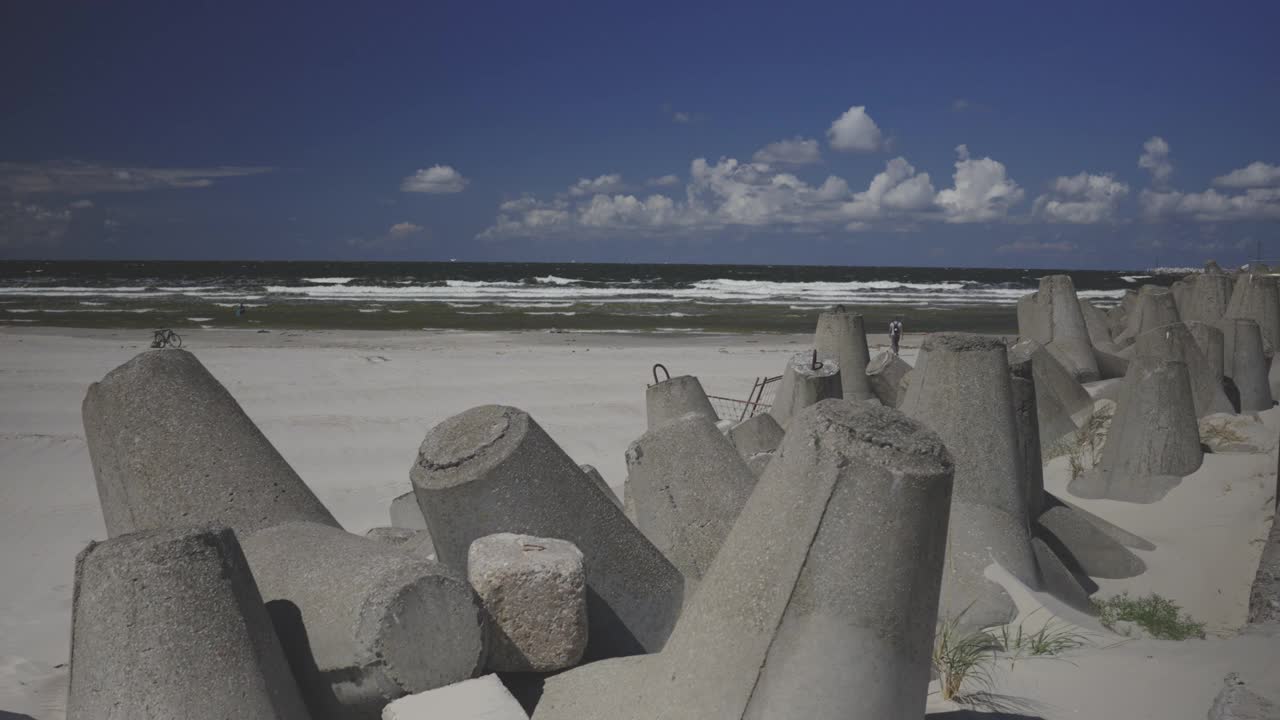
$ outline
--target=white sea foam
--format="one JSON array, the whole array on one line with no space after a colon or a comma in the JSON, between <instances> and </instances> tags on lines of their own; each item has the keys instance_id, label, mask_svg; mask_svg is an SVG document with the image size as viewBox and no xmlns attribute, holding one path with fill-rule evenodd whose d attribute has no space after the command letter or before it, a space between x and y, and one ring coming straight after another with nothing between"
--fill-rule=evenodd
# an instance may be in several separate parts
<instances>
[{"instance_id":1,"label":"white sea foam","mask_svg":"<svg viewBox=\"0 0 1280 720\"><path fill-rule=\"evenodd\" d=\"M200 317L188 317L187 320L192 322L201 323L211 322L214 318Z\"/></svg>"},{"instance_id":2,"label":"white sea foam","mask_svg":"<svg viewBox=\"0 0 1280 720\"><path fill-rule=\"evenodd\" d=\"M320 278L302 278L302 281L319 285L342 285L350 282L356 279L351 277L324 277Z\"/></svg>"}]
</instances>

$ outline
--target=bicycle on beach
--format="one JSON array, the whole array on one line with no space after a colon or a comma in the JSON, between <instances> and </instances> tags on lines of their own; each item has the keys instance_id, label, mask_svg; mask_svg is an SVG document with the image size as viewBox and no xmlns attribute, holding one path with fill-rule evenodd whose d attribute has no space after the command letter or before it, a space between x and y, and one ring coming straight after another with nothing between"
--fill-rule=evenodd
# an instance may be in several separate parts
<instances>
[{"instance_id":1,"label":"bicycle on beach","mask_svg":"<svg viewBox=\"0 0 1280 720\"><path fill-rule=\"evenodd\" d=\"M157 329L154 332L151 348L181 348L182 344L182 339L177 333L170 329Z\"/></svg>"}]
</instances>

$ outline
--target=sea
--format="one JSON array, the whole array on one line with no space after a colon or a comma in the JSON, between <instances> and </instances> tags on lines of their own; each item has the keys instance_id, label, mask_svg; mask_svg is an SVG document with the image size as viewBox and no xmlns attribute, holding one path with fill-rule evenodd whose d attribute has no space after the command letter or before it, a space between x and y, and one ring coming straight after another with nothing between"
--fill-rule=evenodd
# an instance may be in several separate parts
<instances>
[{"instance_id":1,"label":"sea","mask_svg":"<svg viewBox=\"0 0 1280 720\"><path fill-rule=\"evenodd\" d=\"M0 325L143 328L344 328L390 330L527 330L576 332L723 333L801 333L811 331L818 311L839 305L864 314L871 332L900 317L908 333L947 330L1016 333L1016 299L1035 290L1042 276L1061 273L1071 274L1080 297L1104 307L1117 303L1125 292L1147 283L1169 285L1189 269L1172 268L1142 271L750 265L408 262L167 262L7 261L0 264Z\"/></svg>"}]
</instances>

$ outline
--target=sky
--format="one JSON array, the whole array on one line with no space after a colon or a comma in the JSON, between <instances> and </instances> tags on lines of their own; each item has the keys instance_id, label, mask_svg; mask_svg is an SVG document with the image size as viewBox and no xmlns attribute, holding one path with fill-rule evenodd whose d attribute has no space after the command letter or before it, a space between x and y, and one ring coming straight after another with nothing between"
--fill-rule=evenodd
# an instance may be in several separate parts
<instances>
[{"instance_id":1,"label":"sky","mask_svg":"<svg viewBox=\"0 0 1280 720\"><path fill-rule=\"evenodd\" d=\"M366 3L40 2L17 0L0 8L0 259L209 259L661 262L1099 268L1139 268L1280 256L1280 2L878 3L494 2Z\"/></svg>"}]
</instances>

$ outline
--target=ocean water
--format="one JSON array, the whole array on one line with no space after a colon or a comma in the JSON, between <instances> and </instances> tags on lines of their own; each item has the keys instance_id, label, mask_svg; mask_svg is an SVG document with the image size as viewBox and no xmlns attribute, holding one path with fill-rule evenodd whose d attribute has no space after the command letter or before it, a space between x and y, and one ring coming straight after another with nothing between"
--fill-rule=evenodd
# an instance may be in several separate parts
<instances>
[{"instance_id":1,"label":"ocean water","mask_svg":"<svg viewBox=\"0 0 1280 720\"><path fill-rule=\"evenodd\" d=\"M894 317L902 317L909 333L948 329L1002 332L1016 331L1016 299L1036 289L1040 277L1064 271L1072 276L1080 296L1106 307L1143 283L1169 284L1180 275L1136 272L881 267L390 262L0 262L0 324L143 328L158 327L203 327L538 330L704 332L808 332L818 311L839 304L865 314L872 332Z\"/></svg>"}]
</instances>

